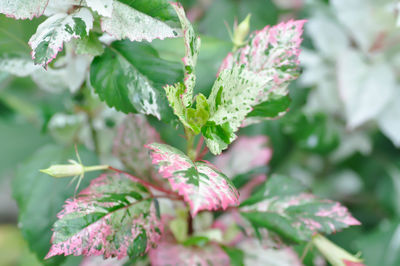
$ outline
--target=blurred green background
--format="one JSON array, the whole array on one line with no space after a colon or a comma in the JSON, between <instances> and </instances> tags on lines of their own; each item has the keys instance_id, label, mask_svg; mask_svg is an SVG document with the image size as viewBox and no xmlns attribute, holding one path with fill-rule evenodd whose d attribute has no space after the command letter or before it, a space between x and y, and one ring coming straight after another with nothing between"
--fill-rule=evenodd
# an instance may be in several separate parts
<instances>
[{"instance_id":1,"label":"blurred green background","mask_svg":"<svg viewBox=\"0 0 400 266\"><path fill-rule=\"evenodd\" d=\"M208 95L221 61L232 47L226 23L231 29L235 20L242 21L250 12L252 31L293 18L307 19L301 59L302 75L290 88L292 101L289 113L285 117L242 129L240 133L246 135L268 135L273 152L270 172L283 173L303 181L317 195L342 202L362 224L331 236L333 242L354 253L361 252L367 265L400 265L400 83L400 28L398 24L399 3L393 0L309 0L190 0L182 1L189 16L202 36L202 45L197 69L198 75L197 91ZM56 155L57 147L71 147L77 141L91 151L98 147L99 161L112 161L111 147L116 125L123 115L105 107L86 87L74 92L66 89L61 73L55 72L28 77L17 77L2 71L0 64L0 265L41 265L30 252L17 227L18 209L12 197L11 184L18 174L31 174L32 169L49 164L40 157ZM28 41L44 18L18 21L0 15L0 56L17 53L29 56ZM184 50L180 39L152 42L162 57L179 62ZM183 145L181 138L177 138L175 128L152 119L152 123L161 133L162 139L179 147ZM317 253L312 250L305 259L305 265L324 265ZM43 202L53 188L47 179L40 184ZM63 264L77 265L72 259ZM93 144L95 134L98 145ZM29 193L28 187L21 193Z\"/></svg>"}]
</instances>

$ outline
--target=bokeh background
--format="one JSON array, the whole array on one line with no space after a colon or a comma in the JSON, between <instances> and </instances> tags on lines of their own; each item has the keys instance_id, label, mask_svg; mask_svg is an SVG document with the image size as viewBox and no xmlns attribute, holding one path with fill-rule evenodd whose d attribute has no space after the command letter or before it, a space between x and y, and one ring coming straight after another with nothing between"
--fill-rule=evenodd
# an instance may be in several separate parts
<instances>
[{"instance_id":1,"label":"bokeh background","mask_svg":"<svg viewBox=\"0 0 400 266\"><path fill-rule=\"evenodd\" d=\"M235 19L242 21L250 12L252 31L292 18L307 19L301 59L303 75L289 88L292 101L290 110L284 118L241 129L241 135L267 135L274 155L268 166L270 172L285 174L302 180L317 195L342 202L362 224L331 236L331 240L353 253L361 252L367 266L400 265L400 37L399 2L394 0L192 0L182 1L190 18L202 36L202 45L197 69L198 75L197 91L208 95L220 63L232 46L227 26L232 29ZM38 71L27 77L19 77L3 71L0 65L0 265L41 265L28 247L17 227L18 211L11 188L16 176L32 174L29 170L47 165L43 157L56 155L58 146L72 147L77 141L90 152L96 149L101 161L113 161L111 149L116 127L124 115L108 108L90 93L90 87L80 87L87 77L87 71L91 58L76 58L72 55L66 62L51 66L48 71ZM15 53L30 54L28 41L44 18L37 18L30 21L16 21L0 14L0 58ZM162 57L179 62L183 52L182 40L165 40L152 43ZM179 147L184 145L173 127L153 120L152 124L160 131L162 139ZM305 265L326 265L313 249L304 260ZM46 178L40 196L43 203L50 193L61 193L48 184ZM69 260L63 265L77 265L76 261ZM32 234L48 234L51 232L36 232ZM42 205L37 201L39 211ZM48 213L43 219L50 219Z\"/></svg>"}]
</instances>

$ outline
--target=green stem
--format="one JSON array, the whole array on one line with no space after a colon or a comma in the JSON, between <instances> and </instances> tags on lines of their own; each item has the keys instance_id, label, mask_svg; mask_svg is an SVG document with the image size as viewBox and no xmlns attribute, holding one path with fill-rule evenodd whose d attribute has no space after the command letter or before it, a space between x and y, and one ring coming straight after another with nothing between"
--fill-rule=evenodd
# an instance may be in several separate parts
<instances>
[{"instance_id":1,"label":"green stem","mask_svg":"<svg viewBox=\"0 0 400 266\"><path fill-rule=\"evenodd\" d=\"M195 135L191 130L191 129L185 127L185 131L187 142L187 154L192 161L194 161L197 157L197 152L195 147L194 146L195 139Z\"/></svg>"},{"instance_id":2,"label":"green stem","mask_svg":"<svg viewBox=\"0 0 400 266\"><path fill-rule=\"evenodd\" d=\"M107 165L95 165L97 166L92 166L84 167L84 171L86 172L93 171L105 170L109 169L109 166Z\"/></svg>"}]
</instances>

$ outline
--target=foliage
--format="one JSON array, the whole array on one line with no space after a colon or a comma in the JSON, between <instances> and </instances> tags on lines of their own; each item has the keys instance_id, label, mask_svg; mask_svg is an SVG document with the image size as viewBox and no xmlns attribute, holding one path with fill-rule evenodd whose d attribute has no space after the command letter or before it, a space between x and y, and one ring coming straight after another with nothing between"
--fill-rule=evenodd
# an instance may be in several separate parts
<instances>
[{"instance_id":1,"label":"foliage","mask_svg":"<svg viewBox=\"0 0 400 266\"><path fill-rule=\"evenodd\" d=\"M0 114L5 116L0 121L2 146L11 154L1 170L12 160L25 160L17 170L12 184L14 197L19 207L19 223L22 235L39 261L46 265L108 265L142 265L312 265L316 261L325 260L334 265L363 265L364 257L367 265L395 265L399 260L397 243L400 193L398 78L399 68L396 18L400 9L389 0L270 1L181 1L173 4L165 0L34 0L0 0L0 13L10 18L0 17ZM22 142L23 150L11 147L7 142L11 135L16 136L32 128L41 129L46 138L29 133L33 143ZM223 20L233 25L233 31L224 29ZM18 124L20 120L30 122L23 127ZM351 255L361 250L363 257Z\"/></svg>"}]
</instances>

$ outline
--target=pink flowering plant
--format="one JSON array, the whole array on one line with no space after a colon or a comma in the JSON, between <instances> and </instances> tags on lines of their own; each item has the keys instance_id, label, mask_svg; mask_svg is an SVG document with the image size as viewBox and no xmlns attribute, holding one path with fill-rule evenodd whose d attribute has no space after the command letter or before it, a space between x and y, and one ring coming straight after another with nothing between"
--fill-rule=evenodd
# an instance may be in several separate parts
<instances>
[{"instance_id":1,"label":"pink flowering plant","mask_svg":"<svg viewBox=\"0 0 400 266\"><path fill-rule=\"evenodd\" d=\"M45 68L51 71L58 66L57 56L66 56L66 65L80 59L79 55L90 55L91 61L86 68L88 78L83 77L80 87L90 87L96 96L109 107L126 115L118 125L118 131L114 138L112 150L104 164L95 163L86 150L76 149L76 160L65 161L65 157L74 156L71 152L62 152L56 148L46 148L38 155L53 160L51 165L41 165L42 171L52 177L29 173L52 184L54 188L65 187L64 197L68 197L61 208L60 199L49 203L58 213L52 229L45 228L45 232L51 233L51 246L44 258L47 263L61 263L65 256L85 256L81 265L101 265L143 262L158 265L299 265L312 245L333 265L363 265L361 260L323 237L359 223L341 203L313 195L301 180L269 171L267 166L273 155L267 136L238 136L239 129L268 120L282 118L288 110L290 102L288 85L300 76L299 57L305 20L290 20L262 28L249 34L250 16L234 27L232 36L233 48L221 63L208 97L202 93L194 94L197 81L196 68L202 40L194 29L181 4L158 0L146 1L89 0L63 4L45 0L23 1L0 1L0 12L17 19L49 16L39 26L29 41L33 63L24 58L9 58L8 69L14 72L24 62L27 75L34 75ZM184 42L183 67L160 56L148 42L167 38L176 38ZM158 130L163 124L172 126L186 139L186 149L182 150L172 143L163 142ZM21 211L21 228L29 215L29 204L42 204L29 201L29 187L22 187L14 192ZM42 233L33 228L25 232L27 238L43 241ZM76 182L75 191L68 189L65 182L67 176ZM101 153L100 143L95 143L96 152ZM93 173L103 172L93 179ZM19 178L24 179L22 168ZM40 191L49 194L53 191Z\"/></svg>"}]
</instances>

